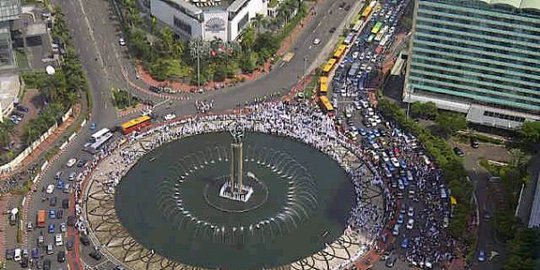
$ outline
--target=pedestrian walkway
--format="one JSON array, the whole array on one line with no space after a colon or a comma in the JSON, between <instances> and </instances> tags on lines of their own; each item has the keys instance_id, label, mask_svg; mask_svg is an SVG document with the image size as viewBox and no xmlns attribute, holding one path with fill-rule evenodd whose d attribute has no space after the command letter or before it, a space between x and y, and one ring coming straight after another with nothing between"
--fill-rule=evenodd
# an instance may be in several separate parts
<instances>
[{"instance_id":1,"label":"pedestrian walkway","mask_svg":"<svg viewBox=\"0 0 540 270\"><path fill-rule=\"evenodd\" d=\"M20 164L26 166L32 164L46 151L50 150L57 141L71 125L75 120L81 112L81 108L79 105L75 105L73 111L73 115L69 117L64 122L60 124L56 130L46 139L33 150ZM0 175L0 179L5 179L10 177L20 172L21 167L16 169L8 173Z\"/></svg>"},{"instance_id":2,"label":"pedestrian walkway","mask_svg":"<svg viewBox=\"0 0 540 270\"><path fill-rule=\"evenodd\" d=\"M117 117L120 118L135 114L137 114L141 113L146 110L152 109L152 106L148 105L139 104L135 107L117 111Z\"/></svg>"}]
</instances>

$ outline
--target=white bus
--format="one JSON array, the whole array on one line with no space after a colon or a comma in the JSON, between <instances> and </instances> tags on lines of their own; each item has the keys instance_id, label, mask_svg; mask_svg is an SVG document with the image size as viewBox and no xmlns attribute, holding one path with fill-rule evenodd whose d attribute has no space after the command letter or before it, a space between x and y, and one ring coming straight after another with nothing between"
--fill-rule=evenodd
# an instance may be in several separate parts
<instances>
[{"instance_id":1,"label":"white bus","mask_svg":"<svg viewBox=\"0 0 540 270\"><path fill-rule=\"evenodd\" d=\"M111 132L107 132L109 133L106 133L102 136L100 137L94 142L90 145L91 150L96 151L104 144L113 137L113 134Z\"/></svg>"},{"instance_id":2,"label":"white bus","mask_svg":"<svg viewBox=\"0 0 540 270\"><path fill-rule=\"evenodd\" d=\"M95 143L101 137L107 134L108 133L110 133L110 130L108 128L104 128L100 130L91 135L90 141L93 143Z\"/></svg>"}]
</instances>

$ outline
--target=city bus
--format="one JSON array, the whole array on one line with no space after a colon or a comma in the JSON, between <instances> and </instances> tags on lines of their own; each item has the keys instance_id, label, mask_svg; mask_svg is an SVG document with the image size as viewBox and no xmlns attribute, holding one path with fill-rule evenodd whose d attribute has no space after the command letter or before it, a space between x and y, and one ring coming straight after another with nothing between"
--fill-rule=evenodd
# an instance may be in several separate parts
<instances>
[{"instance_id":1,"label":"city bus","mask_svg":"<svg viewBox=\"0 0 540 270\"><path fill-rule=\"evenodd\" d=\"M110 133L107 133L101 137L96 141L90 145L90 149L93 151L97 151L102 146L113 137L113 134L109 132Z\"/></svg>"},{"instance_id":2,"label":"city bus","mask_svg":"<svg viewBox=\"0 0 540 270\"><path fill-rule=\"evenodd\" d=\"M320 103L319 101L322 110L328 113L329 112L333 112L334 110L334 108L329 100L326 96L320 96L319 99Z\"/></svg>"},{"instance_id":3,"label":"city bus","mask_svg":"<svg viewBox=\"0 0 540 270\"><path fill-rule=\"evenodd\" d=\"M375 37L375 34L371 34L368 38L367 41L368 43L372 42Z\"/></svg>"},{"instance_id":4,"label":"city bus","mask_svg":"<svg viewBox=\"0 0 540 270\"><path fill-rule=\"evenodd\" d=\"M377 22L373 28L372 27L371 33L373 34L377 34L380 30L382 28L383 24L382 22Z\"/></svg>"},{"instance_id":5,"label":"city bus","mask_svg":"<svg viewBox=\"0 0 540 270\"><path fill-rule=\"evenodd\" d=\"M341 45L337 46L339 47L334 51L333 57L337 59L340 59L344 54L347 48L347 46L343 44ZM349 44L347 43L346 43L344 44Z\"/></svg>"},{"instance_id":6,"label":"city bus","mask_svg":"<svg viewBox=\"0 0 540 270\"><path fill-rule=\"evenodd\" d=\"M374 41L379 42L381 41L384 35L384 33L382 32L380 32L375 36Z\"/></svg>"},{"instance_id":7,"label":"city bus","mask_svg":"<svg viewBox=\"0 0 540 270\"><path fill-rule=\"evenodd\" d=\"M332 59L329 59L327 63L324 66L322 71L327 74L328 73L331 71L337 61L335 58L330 58Z\"/></svg>"},{"instance_id":8,"label":"city bus","mask_svg":"<svg viewBox=\"0 0 540 270\"><path fill-rule=\"evenodd\" d=\"M351 34L350 32L344 40L343 43L347 45L351 44L354 38L356 33L355 32L351 32Z\"/></svg>"},{"instance_id":9,"label":"city bus","mask_svg":"<svg viewBox=\"0 0 540 270\"><path fill-rule=\"evenodd\" d=\"M110 132L110 130L108 128L104 128L100 130L91 135L90 141L94 143L95 142L101 137L106 134Z\"/></svg>"},{"instance_id":10,"label":"city bus","mask_svg":"<svg viewBox=\"0 0 540 270\"><path fill-rule=\"evenodd\" d=\"M324 96L326 96L328 91L328 77L324 76L321 76L319 79L319 95Z\"/></svg>"},{"instance_id":11,"label":"city bus","mask_svg":"<svg viewBox=\"0 0 540 270\"><path fill-rule=\"evenodd\" d=\"M384 36L382 40L380 41L379 45L381 46L385 46L388 42L391 36L389 33L388 35Z\"/></svg>"},{"instance_id":12,"label":"city bus","mask_svg":"<svg viewBox=\"0 0 540 270\"><path fill-rule=\"evenodd\" d=\"M128 121L122 124L121 125L121 129L123 134L126 135L134 131L138 131L145 127L150 125L151 124L151 120L150 116L141 116L134 119Z\"/></svg>"},{"instance_id":13,"label":"city bus","mask_svg":"<svg viewBox=\"0 0 540 270\"><path fill-rule=\"evenodd\" d=\"M36 226L40 228L45 228L46 224L46 214L45 210L38 210L36 220L37 218Z\"/></svg>"},{"instance_id":14,"label":"city bus","mask_svg":"<svg viewBox=\"0 0 540 270\"><path fill-rule=\"evenodd\" d=\"M352 29L352 31L357 32L359 31L364 22L364 20L363 19L359 19L354 25Z\"/></svg>"}]
</instances>

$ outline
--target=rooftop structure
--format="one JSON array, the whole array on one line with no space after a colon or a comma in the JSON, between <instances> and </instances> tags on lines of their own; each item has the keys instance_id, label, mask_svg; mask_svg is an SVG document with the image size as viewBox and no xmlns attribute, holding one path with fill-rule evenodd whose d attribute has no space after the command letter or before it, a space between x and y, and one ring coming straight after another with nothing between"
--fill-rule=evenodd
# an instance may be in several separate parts
<instances>
[{"instance_id":1,"label":"rooftop structure","mask_svg":"<svg viewBox=\"0 0 540 270\"><path fill-rule=\"evenodd\" d=\"M267 15L267 0L161 0L151 0L150 5L152 15L156 17L159 21L169 26L178 35L189 39L198 38L205 40L212 40L216 38L226 41L235 40L256 14Z\"/></svg>"},{"instance_id":2,"label":"rooftop structure","mask_svg":"<svg viewBox=\"0 0 540 270\"><path fill-rule=\"evenodd\" d=\"M434 101L439 108L467 113L467 119L471 122L506 129L517 129L523 122L540 120L540 57L540 0L474 0L470 1L452 0L418 0L415 7L414 34L410 48L409 59L403 97L405 102L420 102Z\"/></svg>"}]
</instances>

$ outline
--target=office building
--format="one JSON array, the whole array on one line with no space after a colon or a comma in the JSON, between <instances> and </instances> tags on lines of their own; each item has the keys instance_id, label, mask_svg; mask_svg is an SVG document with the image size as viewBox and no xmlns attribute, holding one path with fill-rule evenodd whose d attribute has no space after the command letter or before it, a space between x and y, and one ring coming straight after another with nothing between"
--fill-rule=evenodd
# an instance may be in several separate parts
<instances>
[{"instance_id":1,"label":"office building","mask_svg":"<svg viewBox=\"0 0 540 270\"><path fill-rule=\"evenodd\" d=\"M466 113L469 122L506 129L517 129L523 122L540 120L540 0L416 0L413 27L403 98L405 102L435 102L439 108Z\"/></svg>"},{"instance_id":2,"label":"office building","mask_svg":"<svg viewBox=\"0 0 540 270\"><path fill-rule=\"evenodd\" d=\"M176 33L181 37L190 38L199 38L205 40L212 40L216 38L226 41L236 40L242 31L257 14L267 15L268 0L165 0L150 0L150 6L151 14L156 17L159 21L169 26Z\"/></svg>"}]
</instances>

